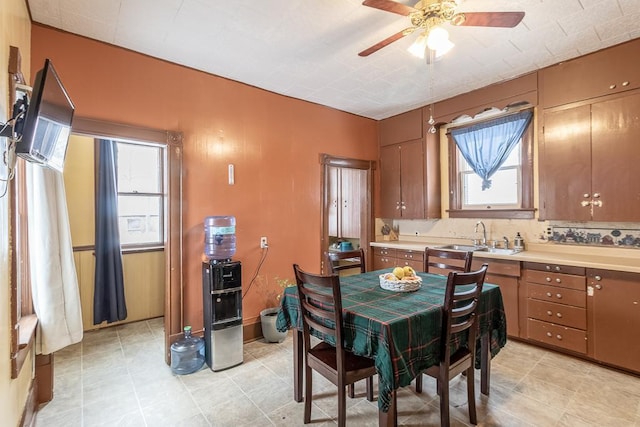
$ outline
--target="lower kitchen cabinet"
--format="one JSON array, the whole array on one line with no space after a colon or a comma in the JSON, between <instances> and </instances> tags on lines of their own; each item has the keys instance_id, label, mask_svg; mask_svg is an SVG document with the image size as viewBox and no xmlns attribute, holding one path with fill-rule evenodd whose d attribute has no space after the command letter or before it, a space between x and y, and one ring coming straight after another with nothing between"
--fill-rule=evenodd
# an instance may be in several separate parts
<instances>
[{"instance_id":1,"label":"lower kitchen cabinet","mask_svg":"<svg viewBox=\"0 0 640 427\"><path fill-rule=\"evenodd\" d=\"M640 274L629 273L595 269L587 269L588 284L587 291L588 295L589 325L590 344L589 349L590 356L601 362L635 371L640 373Z\"/></svg>"},{"instance_id":2,"label":"lower kitchen cabinet","mask_svg":"<svg viewBox=\"0 0 640 427\"><path fill-rule=\"evenodd\" d=\"M519 309L519 290L520 262L500 259L493 259L477 257L474 256L472 264L472 270L476 270L480 268L483 263L488 263L488 268L485 280L486 283L494 284L499 286L501 291L507 324L507 332L508 336L519 337L520 332Z\"/></svg>"},{"instance_id":3,"label":"lower kitchen cabinet","mask_svg":"<svg viewBox=\"0 0 640 427\"><path fill-rule=\"evenodd\" d=\"M559 348L582 354L587 354L587 320L586 297L586 280L584 268L542 263L525 262L523 275L526 291L526 338Z\"/></svg>"},{"instance_id":4,"label":"lower kitchen cabinet","mask_svg":"<svg viewBox=\"0 0 640 427\"><path fill-rule=\"evenodd\" d=\"M411 266L416 271L423 271L424 267L424 252L422 251L398 249L383 247L373 247L373 269L376 270L396 267L401 266Z\"/></svg>"}]
</instances>

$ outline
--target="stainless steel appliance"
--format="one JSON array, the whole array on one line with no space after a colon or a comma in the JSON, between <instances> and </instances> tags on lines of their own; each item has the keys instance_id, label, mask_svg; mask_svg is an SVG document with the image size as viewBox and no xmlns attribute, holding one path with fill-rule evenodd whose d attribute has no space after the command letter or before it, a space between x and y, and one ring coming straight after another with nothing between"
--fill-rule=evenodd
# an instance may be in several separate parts
<instances>
[{"instance_id":1,"label":"stainless steel appliance","mask_svg":"<svg viewBox=\"0 0 640 427\"><path fill-rule=\"evenodd\" d=\"M241 364L243 360L242 300L241 263L237 261L225 260L212 260L203 263L203 285L205 356L206 363L214 371L226 369Z\"/></svg>"}]
</instances>

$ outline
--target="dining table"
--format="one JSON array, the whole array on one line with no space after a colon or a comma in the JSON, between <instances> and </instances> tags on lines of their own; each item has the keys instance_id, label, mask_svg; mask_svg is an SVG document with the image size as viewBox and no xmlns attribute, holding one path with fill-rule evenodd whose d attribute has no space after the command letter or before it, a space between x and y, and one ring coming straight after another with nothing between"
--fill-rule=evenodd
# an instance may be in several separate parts
<instances>
[{"instance_id":1,"label":"dining table","mask_svg":"<svg viewBox=\"0 0 640 427\"><path fill-rule=\"evenodd\" d=\"M388 290L380 287L380 276L393 270L386 269L340 277L340 284L343 312L343 342L345 349L359 355L374 359L378 377L378 392L379 426L397 426L396 389L408 385L428 368L439 363L442 312L447 276L417 272L422 281L420 288L410 292ZM485 282L479 301L479 342L476 348L476 368L481 370L481 392L488 396L490 389L490 361L506 343L506 320L500 287ZM303 399L303 356L302 321L297 286L285 288L277 317L276 326L279 331L293 330L294 400L300 403Z\"/></svg>"}]
</instances>

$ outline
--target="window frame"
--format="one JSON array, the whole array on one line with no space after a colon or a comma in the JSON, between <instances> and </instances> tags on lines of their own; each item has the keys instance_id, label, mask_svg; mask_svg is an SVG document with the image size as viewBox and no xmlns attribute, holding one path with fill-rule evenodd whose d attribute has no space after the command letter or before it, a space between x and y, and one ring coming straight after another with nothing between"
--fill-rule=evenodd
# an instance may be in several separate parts
<instances>
[{"instance_id":1,"label":"window frame","mask_svg":"<svg viewBox=\"0 0 640 427\"><path fill-rule=\"evenodd\" d=\"M485 218L508 219L533 219L535 215L533 188L533 144L534 120L531 120L521 139L521 177L520 190L521 204L520 208L473 209L463 208L462 183L460 179L459 160L461 154L448 130L446 134L448 140L449 178L449 207L448 212L450 218ZM475 121L463 126L470 126L479 122ZM494 120L495 116L486 120Z\"/></svg>"},{"instance_id":2,"label":"window frame","mask_svg":"<svg viewBox=\"0 0 640 427\"><path fill-rule=\"evenodd\" d=\"M157 197L160 203L159 217L160 233L159 240L155 242L139 243L122 243L122 231L120 231L121 247L123 252L127 252L138 249L153 249L164 245L166 240L164 227L166 211L165 201L167 196L166 189L165 164L167 160L167 153L166 146L161 144L146 142L117 139L113 139L118 145L122 144L140 146L148 146L158 150L160 155L160 161L158 167L159 193L139 192L121 192L118 187L118 199L122 196L131 197ZM120 211L117 216L120 218Z\"/></svg>"}]
</instances>

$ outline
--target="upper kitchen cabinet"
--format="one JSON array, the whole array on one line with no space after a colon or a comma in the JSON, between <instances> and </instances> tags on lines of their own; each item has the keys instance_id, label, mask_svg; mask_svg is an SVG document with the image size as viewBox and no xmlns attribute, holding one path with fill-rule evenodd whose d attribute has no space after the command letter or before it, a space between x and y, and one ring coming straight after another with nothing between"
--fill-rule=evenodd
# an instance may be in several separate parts
<instances>
[{"instance_id":1,"label":"upper kitchen cabinet","mask_svg":"<svg viewBox=\"0 0 640 427\"><path fill-rule=\"evenodd\" d=\"M380 146L384 146L397 143L419 139L423 137L423 124L422 109L415 109L383 120L379 122Z\"/></svg>"},{"instance_id":2,"label":"upper kitchen cabinet","mask_svg":"<svg viewBox=\"0 0 640 427\"><path fill-rule=\"evenodd\" d=\"M543 108L548 108L634 89L640 87L640 69L637 59L640 48L640 38L623 44L548 67L538 71L540 104Z\"/></svg>"},{"instance_id":3,"label":"upper kitchen cabinet","mask_svg":"<svg viewBox=\"0 0 640 427\"><path fill-rule=\"evenodd\" d=\"M329 196L328 223L328 235L340 238L361 238L361 224L364 223L362 215L367 211L363 208L366 204L367 170L350 168L328 167Z\"/></svg>"},{"instance_id":4,"label":"upper kitchen cabinet","mask_svg":"<svg viewBox=\"0 0 640 427\"><path fill-rule=\"evenodd\" d=\"M640 222L640 182L637 178L638 159L640 155L640 91L636 91L605 98L601 101L545 110L543 120L543 132L540 144L540 219L552 220Z\"/></svg>"},{"instance_id":5,"label":"upper kitchen cabinet","mask_svg":"<svg viewBox=\"0 0 640 427\"><path fill-rule=\"evenodd\" d=\"M440 216L440 180L439 157L439 142L434 134L423 135L423 118L422 109L418 109L380 121L380 189L381 209L380 216L384 218L392 218L415 219L436 218Z\"/></svg>"}]
</instances>

